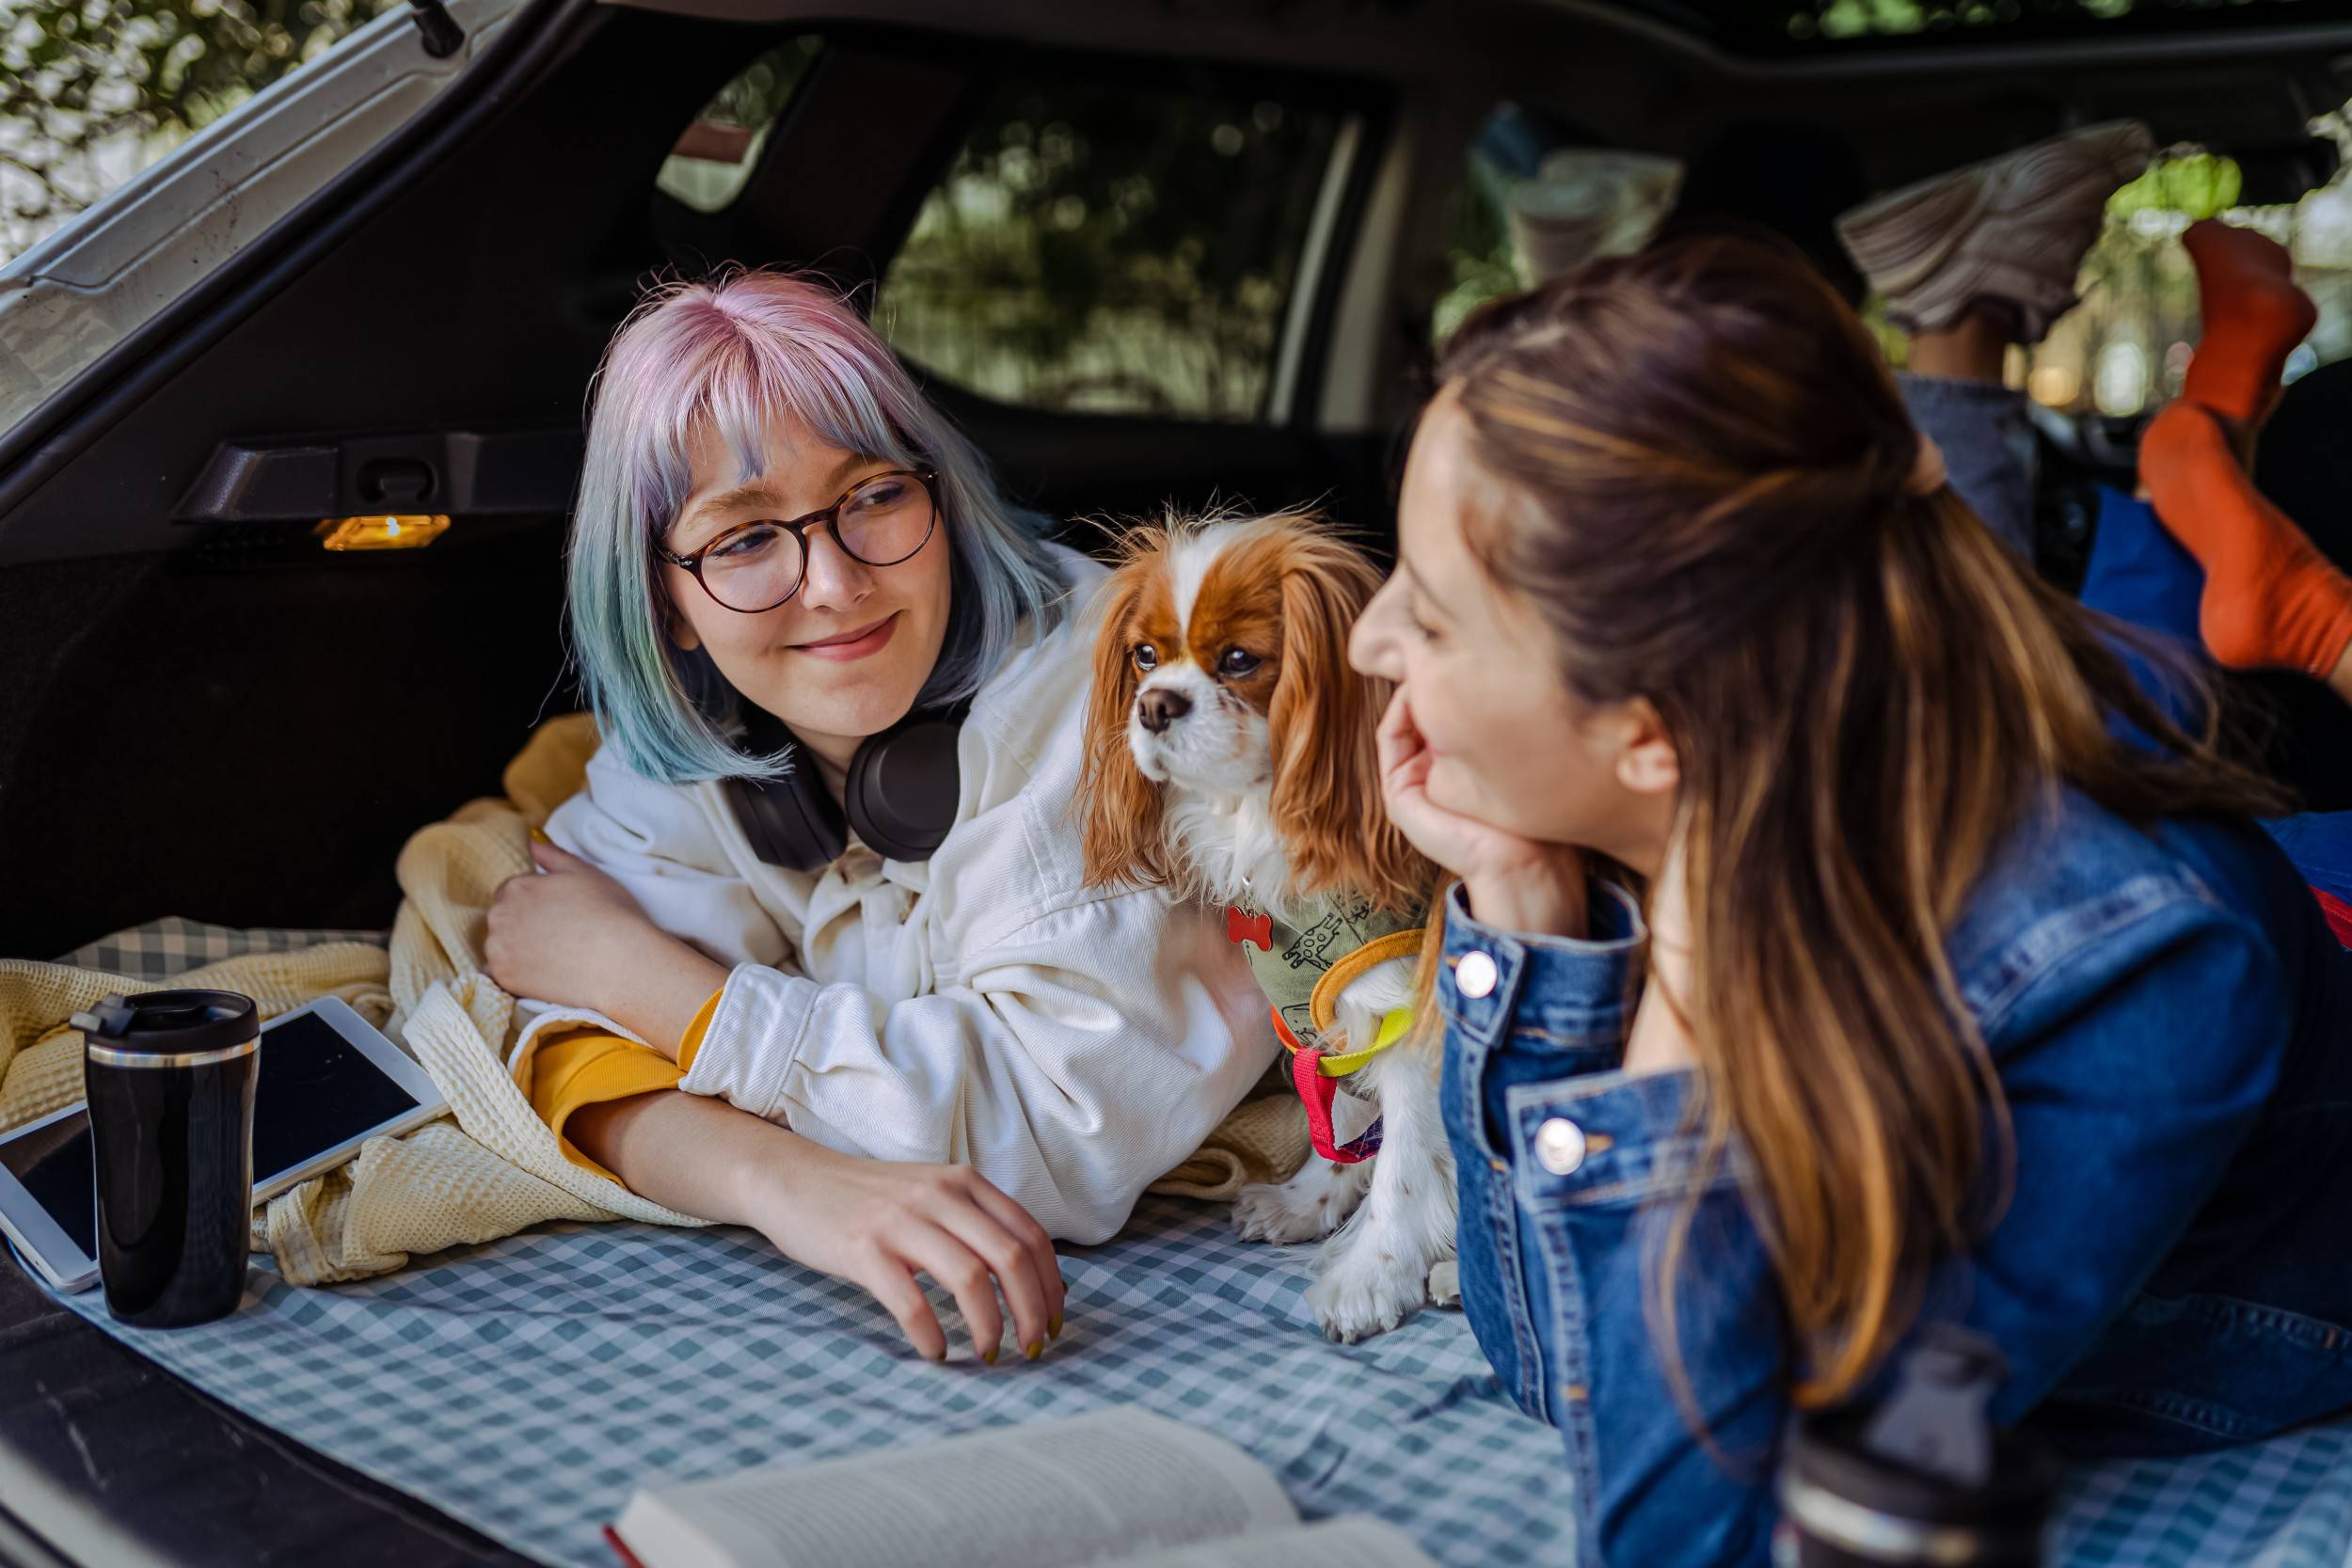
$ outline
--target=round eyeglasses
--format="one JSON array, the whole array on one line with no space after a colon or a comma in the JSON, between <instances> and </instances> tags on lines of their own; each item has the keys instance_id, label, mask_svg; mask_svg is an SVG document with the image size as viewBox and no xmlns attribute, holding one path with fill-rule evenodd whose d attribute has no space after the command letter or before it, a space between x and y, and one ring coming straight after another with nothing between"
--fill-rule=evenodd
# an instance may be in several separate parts
<instances>
[{"instance_id":1,"label":"round eyeglasses","mask_svg":"<svg viewBox=\"0 0 2352 1568\"><path fill-rule=\"evenodd\" d=\"M744 613L760 613L790 600L805 580L811 531L829 531L836 546L852 560L871 567L894 566L922 550L935 529L939 512L936 469L890 470L862 480L827 507L790 520L755 519L726 531L689 555L655 546L659 559L691 573L707 594L723 608Z\"/></svg>"}]
</instances>

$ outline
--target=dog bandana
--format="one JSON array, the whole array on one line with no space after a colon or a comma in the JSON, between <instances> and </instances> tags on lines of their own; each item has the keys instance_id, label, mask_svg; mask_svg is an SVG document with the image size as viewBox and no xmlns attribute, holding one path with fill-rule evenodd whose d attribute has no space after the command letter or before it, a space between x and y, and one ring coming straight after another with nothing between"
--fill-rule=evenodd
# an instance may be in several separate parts
<instances>
[{"instance_id":1,"label":"dog bandana","mask_svg":"<svg viewBox=\"0 0 2352 1568\"><path fill-rule=\"evenodd\" d=\"M1241 944L1271 1008L1274 1025L1291 1057L1292 1082L1308 1112L1311 1144L1318 1155L1341 1164L1358 1163L1378 1150L1381 1130L1378 1122L1346 1145L1336 1144L1332 1117L1339 1078L1357 1069L1404 1036L1411 1022L1409 1008L1387 1013L1372 1043L1340 1054L1324 1053L1318 1037L1331 1027L1340 992L1371 966L1392 958L1415 956L1421 948L1423 931L1406 918L1374 911L1367 900L1326 906L1315 919L1295 928L1265 914L1229 908L1227 914L1228 940Z\"/></svg>"}]
</instances>

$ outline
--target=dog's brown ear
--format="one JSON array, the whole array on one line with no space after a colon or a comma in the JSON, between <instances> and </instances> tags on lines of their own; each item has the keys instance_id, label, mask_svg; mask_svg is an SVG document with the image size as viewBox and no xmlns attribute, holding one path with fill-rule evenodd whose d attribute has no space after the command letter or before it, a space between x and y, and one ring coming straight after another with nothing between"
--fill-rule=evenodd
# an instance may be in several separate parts
<instances>
[{"instance_id":1,"label":"dog's brown ear","mask_svg":"<svg viewBox=\"0 0 2352 1568\"><path fill-rule=\"evenodd\" d=\"M1140 772L1128 743L1126 727L1138 678L1131 656L1139 602L1158 571L1157 551L1130 540L1127 561L1102 589L1102 620L1092 657L1092 682L1086 711L1079 798L1083 814L1081 832L1086 882L1090 885L1122 882L1145 886L1166 885L1169 879L1159 789Z\"/></svg>"},{"instance_id":2,"label":"dog's brown ear","mask_svg":"<svg viewBox=\"0 0 2352 1568\"><path fill-rule=\"evenodd\" d=\"M1418 910L1428 895L1432 869L1385 815L1377 772L1376 729L1391 688L1351 668L1346 652L1351 627L1379 586L1377 574L1359 551L1319 531L1303 531L1286 550L1281 571L1282 662L1268 718L1275 756L1270 807L1279 831L1292 847L1294 879L1302 894L1351 890L1386 911Z\"/></svg>"}]
</instances>

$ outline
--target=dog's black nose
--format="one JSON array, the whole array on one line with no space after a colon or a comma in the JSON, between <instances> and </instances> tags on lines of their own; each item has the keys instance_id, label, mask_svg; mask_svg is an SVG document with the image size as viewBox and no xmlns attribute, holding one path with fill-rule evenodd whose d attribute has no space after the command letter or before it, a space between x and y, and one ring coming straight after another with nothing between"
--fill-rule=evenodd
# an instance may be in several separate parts
<instances>
[{"instance_id":1,"label":"dog's black nose","mask_svg":"<svg viewBox=\"0 0 2352 1568\"><path fill-rule=\"evenodd\" d=\"M1138 720L1147 731L1153 734L1161 733L1191 710L1192 705L1189 699L1178 692L1164 689L1155 689L1139 694L1136 703Z\"/></svg>"}]
</instances>

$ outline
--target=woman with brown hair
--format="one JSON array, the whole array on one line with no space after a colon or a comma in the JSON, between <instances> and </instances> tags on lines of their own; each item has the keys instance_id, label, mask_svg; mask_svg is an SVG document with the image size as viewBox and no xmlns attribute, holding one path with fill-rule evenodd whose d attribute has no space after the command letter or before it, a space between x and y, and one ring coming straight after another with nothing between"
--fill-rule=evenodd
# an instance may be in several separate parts
<instances>
[{"instance_id":1,"label":"woman with brown hair","mask_svg":"<svg viewBox=\"0 0 2352 1568\"><path fill-rule=\"evenodd\" d=\"M1869 1395L1906 1339L1928 1323L1958 1323L1993 1340L2010 1367L1995 1417L2032 1419L2077 1451L2176 1450L2256 1436L2352 1404L2352 1281L2342 1218L2352 1204L2352 1057L2337 1037L2352 977L2300 877L2249 818L2279 802L2135 686L2105 624L2039 581L1953 493L1852 312L1790 250L1709 236L1609 261L1486 309L1456 335L1411 452L1400 505L1400 568L1356 632L1355 662L1401 685L1381 735L1390 814L1422 850L1454 873L1437 990L1446 1026L1442 1096L1461 1188L1461 1285L1471 1322L1507 1387L1565 1434L1588 1563L1756 1563L1768 1559L1773 1449L1789 1412Z\"/></svg>"}]
</instances>

